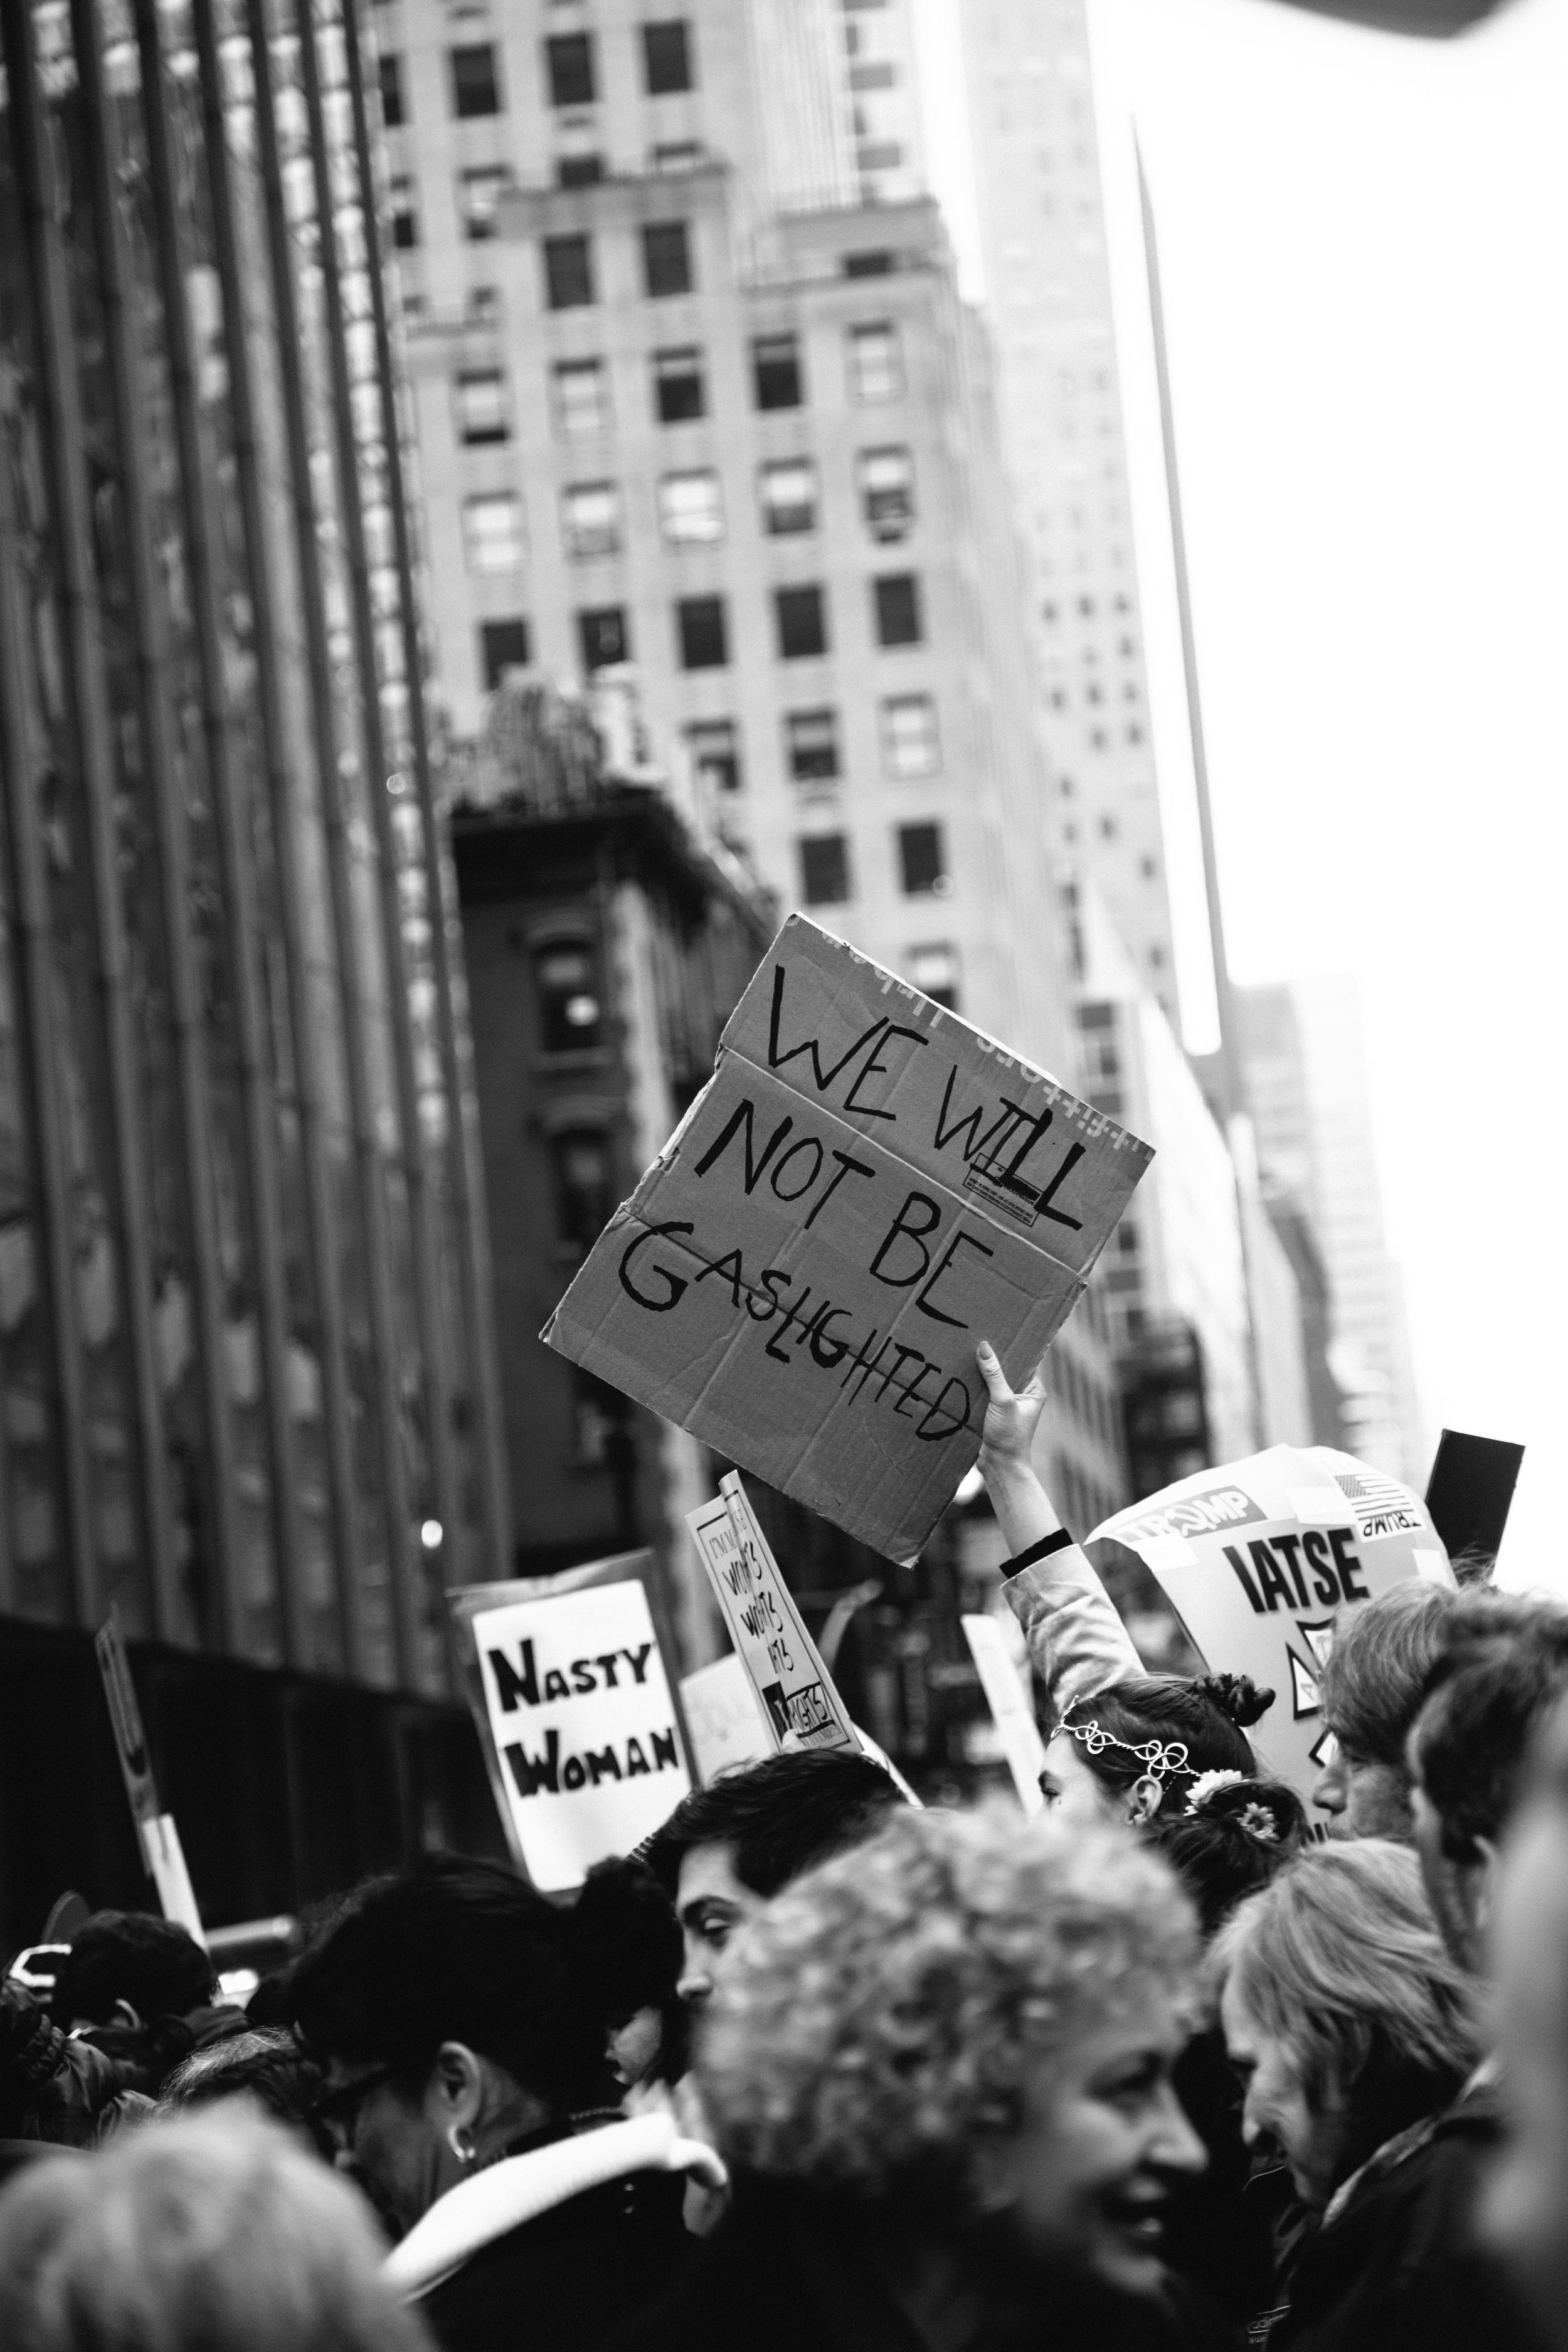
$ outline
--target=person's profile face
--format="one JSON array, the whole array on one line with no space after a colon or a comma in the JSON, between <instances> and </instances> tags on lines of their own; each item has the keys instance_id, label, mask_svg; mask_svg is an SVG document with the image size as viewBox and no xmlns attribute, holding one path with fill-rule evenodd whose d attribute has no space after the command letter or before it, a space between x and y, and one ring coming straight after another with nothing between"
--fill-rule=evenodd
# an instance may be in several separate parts
<instances>
[{"instance_id":1,"label":"person's profile face","mask_svg":"<svg viewBox=\"0 0 1568 2352\"><path fill-rule=\"evenodd\" d=\"M447 2186L438 2131L420 2103L406 2099L392 2085L387 2070L332 2063L317 2111L321 2129L334 2147L333 2167L356 2184L395 2242L406 2232Z\"/></svg>"},{"instance_id":2,"label":"person's profile face","mask_svg":"<svg viewBox=\"0 0 1568 2352\"><path fill-rule=\"evenodd\" d=\"M1086 1760L1080 1743L1066 1730L1058 1730L1047 1745L1039 1782L1051 1817L1072 1827L1101 1826L1108 1822L1124 1822L1129 1814L1127 1798L1097 1776Z\"/></svg>"},{"instance_id":3,"label":"person's profile face","mask_svg":"<svg viewBox=\"0 0 1568 2352\"><path fill-rule=\"evenodd\" d=\"M1314 1806L1330 1816L1325 1825L1329 1838L1342 1841L1378 1836L1408 1845L1413 1838L1410 1781L1404 1767L1364 1757L1341 1737L1331 1734L1310 1796Z\"/></svg>"},{"instance_id":4,"label":"person's profile face","mask_svg":"<svg viewBox=\"0 0 1568 2352\"><path fill-rule=\"evenodd\" d=\"M711 1997L716 1971L725 1948L738 1927L763 1909L764 1898L744 1885L734 1872L733 1849L728 1843L692 1847L682 1857L677 1888L676 1907L683 1937L683 1965L677 1989L680 2000L699 2006Z\"/></svg>"},{"instance_id":5,"label":"person's profile face","mask_svg":"<svg viewBox=\"0 0 1568 2352\"><path fill-rule=\"evenodd\" d=\"M1248 2147L1271 2140L1284 2156L1299 2196L1307 2206L1321 2211L1337 2185L1346 2137L1342 2099L1333 2095L1321 2107L1308 2100L1298 2055L1289 2043L1268 2031L1247 2007L1233 1970L1225 1986L1221 2002L1221 2018L1228 2056L1245 2089L1241 2136Z\"/></svg>"},{"instance_id":6,"label":"person's profile face","mask_svg":"<svg viewBox=\"0 0 1568 2352\"><path fill-rule=\"evenodd\" d=\"M1483 2234L1508 2263L1557 2352L1568 2352L1568 1820L1559 1803L1542 1802L1526 1812L1510 1842L1503 1869L1492 1945L1499 1998L1500 2051L1514 2128L1483 2195L1480 2220Z\"/></svg>"},{"instance_id":7,"label":"person's profile face","mask_svg":"<svg viewBox=\"0 0 1568 2352\"><path fill-rule=\"evenodd\" d=\"M1205 2152L1172 2089L1171 2068L1186 2038L1187 2022L1165 1998L1089 2032L1026 2080L1020 2127L997 2153L990 2197L1002 2206L1019 2252L1040 2267L1072 2269L1127 2292L1147 2292L1160 2284L1163 2218L1174 2183L1204 2168Z\"/></svg>"}]
</instances>

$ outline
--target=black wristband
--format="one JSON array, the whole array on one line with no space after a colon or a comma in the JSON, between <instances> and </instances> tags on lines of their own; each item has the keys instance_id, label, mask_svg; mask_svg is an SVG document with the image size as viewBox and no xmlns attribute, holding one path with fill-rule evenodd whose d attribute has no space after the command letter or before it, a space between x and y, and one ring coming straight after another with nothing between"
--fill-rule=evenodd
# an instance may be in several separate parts
<instances>
[{"instance_id":1,"label":"black wristband","mask_svg":"<svg viewBox=\"0 0 1568 2352\"><path fill-rule=\"evenodd\" d=\"M1058 1552L1074 1547L1076 1540L1068 1529L1063 1526L1039 1540L1016 1556L1004 1562L1002 1571L1005 1576L1009 1576Z\"/></svg>"}]
</instances>

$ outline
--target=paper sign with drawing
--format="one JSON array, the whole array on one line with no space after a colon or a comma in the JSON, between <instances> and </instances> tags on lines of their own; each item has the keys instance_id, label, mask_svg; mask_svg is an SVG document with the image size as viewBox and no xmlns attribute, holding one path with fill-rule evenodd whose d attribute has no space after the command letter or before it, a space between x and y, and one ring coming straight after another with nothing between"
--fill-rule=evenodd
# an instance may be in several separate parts
<instances>
[{"instance_id":1,"label":"paper sign with drawing","mask_svg":"<svg viewBox=\"0 0 1568 2352\"><path fill-rule=\"evenodd\" d=\"M1321 1766L1324 1737L1318 1679L1339 1614L1415 1577L1451 1586L1448 1559L1424 1506L1408 1487L1334 1448L1280 1446L1176 1483L1101 1523L1085 1547L1090 1559L1105 1571L1121 1549L1131 1552L1153 1574L1210 1671L1245 1674L1277 1696L1248 1736L1258 1759L1308 1798Z\"/></svg>"},{"instance_id":2,"label":"paper sign with drawing","mask_svg":"<svg viewBox=\"0 0 1568 2352\"><path fill-rule=\"evenodd\" d=\"M980 1337L992 1340L1010 1378L1022 1384L1080 1297L1088 1273L1152 1155L1149 1148L1041 1073L801 917L788 920L726 1026L714 1076L592 1251L543 1334L551 1346L891 1558L917 1553L977 1454L984 1397L973 1356Z\"/></svg>"}]
</instances>

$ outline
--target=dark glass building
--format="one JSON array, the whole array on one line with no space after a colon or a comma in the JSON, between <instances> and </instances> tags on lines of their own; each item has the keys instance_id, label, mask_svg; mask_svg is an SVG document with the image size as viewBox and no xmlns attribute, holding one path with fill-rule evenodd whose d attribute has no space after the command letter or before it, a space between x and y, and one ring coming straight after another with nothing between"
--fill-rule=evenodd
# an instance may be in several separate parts
<instances>
[{"instance_id":1,"label":"dark glass building","mask_svg":"<svg viewBox=\"0 0 1568 2352\"><path fill-rule=\"evenodd\" d=\"M379 270L375 152L353 15L331 0L5 0L0 171L0 1625L90 1629L114 1603L133 1640L430 1699L449 1689L442 1586L489 1575L510 1558L463 982L417 614L418 512L404 446L399 335Z\"/></svg>"}]
</instances>

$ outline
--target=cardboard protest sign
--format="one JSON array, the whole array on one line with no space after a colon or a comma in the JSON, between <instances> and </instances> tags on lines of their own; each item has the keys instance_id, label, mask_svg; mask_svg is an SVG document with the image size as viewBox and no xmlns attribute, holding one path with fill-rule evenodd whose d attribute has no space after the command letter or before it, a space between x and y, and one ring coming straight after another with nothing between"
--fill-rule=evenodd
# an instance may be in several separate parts
<instances>
[{"instance_id":1,"label":"cardboard protest sign","mask_svg":"<svg viewBox=\"0 0 1568 2352\"><path fill-rule=\"evenodd\" d=\"M721 1480L721 1496L686 1517L742 1663L768 1724L773 1750L792 1733L805 1747L857 1749L861 1744L777 1566L736 1473Z\"/></svg>"},{"instance_id":2,"label":"cardboard protest sign","mask_svg":"<svg viewBox=\"0 0 1568 2352\"><path fill-rule=\"evenodd\" d=\"M595 1861L629 1852L655 1830L692 1786L672 1694L645 1585L636 1576L572 1589L520 1592L520 1585L468 1589L459 1596L472 1637L482 1729L513 1853L534 1884L548 1893L577 1886ZM482 1606L488 1590L497 1605Z\"/></svg>"},{"instance_id":3,"label":"cardboard protest sign","mask_svg":"<svg viewBox=\"0 0 1568 2352\"><path fill-rule=\"evenodd\" d=\"M740 1656L732 1652L681 1678L679 1685L695 1771L704 1786L723 1771L761 1759L776 1752L776 1743Z\"/></svg>"},{"instance_id":4,"label":"cardboard protest sign","mask_svg":"<svg viewBox=\"0 0 1568 2352\"><path fill-rule=\"evenodd\" d=\"M1424 1506L1407 1486L1333 1448L1281 1446L1178 1482L1101 1523L1084 1549L1103 1571L1121 1549L1130 1550L1153 1574L1210 1671L1243 1674L1277 1693L1274 1702L1247 1736L1261 1762L1307 1797L1322 1761L1324 1738L1318 1680L1340 1614L1415 1576L1451 1587L1448 1559Z\"/></svg>"},{"instance_id":5,"label":"cardboard protest sign","mask_svg":"<svg viewBox=\"0 0 1568 2352\"><path fill-rule=\"evenodd\" d=\"M964 1614L960 1620L1024 1811L1031 1816L1042 1810L1045 1801L1038 1780L1045 1765L1045 1746L1036 1720L1032 1702L995 1619L985 1614Z\"/></svg>"},{"instance_id":6,"label":"cardboard protest sign","mask_svg":"<svg viewBox=\"0 0 1568 2352\"><path fill-rule=\"evenodd\" d=\"M790 918L725 1027L714 1076L591 1252L542 1335L551 1346L891 1558L916 1554L977 1454L985 1395L973 1360L977 1340L990 1339L1014 1383L1025 1381L1080 1296L1087 1275L1152 1157L1150 1148L971 1026L800 917Z\"/></svg>"}]
</instances>

